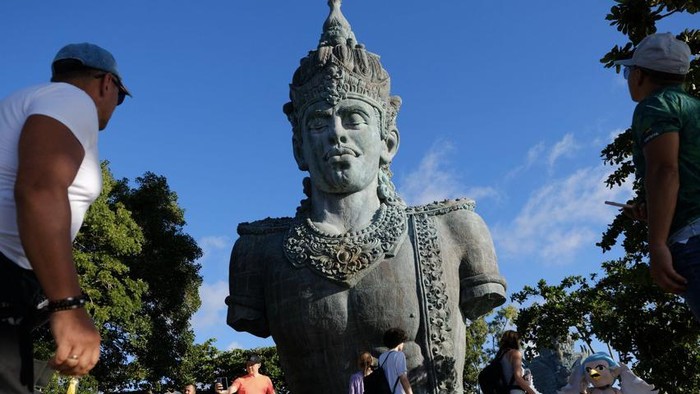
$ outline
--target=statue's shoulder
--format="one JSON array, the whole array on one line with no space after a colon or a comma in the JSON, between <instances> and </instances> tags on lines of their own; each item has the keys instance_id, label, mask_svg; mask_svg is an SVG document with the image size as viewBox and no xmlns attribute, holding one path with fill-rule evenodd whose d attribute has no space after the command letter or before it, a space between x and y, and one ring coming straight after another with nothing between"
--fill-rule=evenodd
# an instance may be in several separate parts
<instances>
[{"instance_id":1,"label":"statue's shoulder","mask_svg":"<svg viewBox=\"0 0 700 394\"><path fill-rule=\"evenodd\" d=\"M431 216L442 216L457 212L468 213L473 213L475 209L475 204L474 200L463 198L458 199L447 199L442 201L438 201L427 204L407 207L406 210L407 214L414 215L425 214Z\"/></svg>"},{"instance_id":2,"label":"statue's shoulder","mask_svg":"<svg viewBox=\"0 0 700 394\"><path fill-rule=\"evenodd\" d=\"M475 211L475 200L464 198L458 199L451 199L418 206L407 207L407 215L418 218L422 217L431 217L439 223L444 224L443 228L451 233L455 233L460 237L477 234L481 235L485 234L489 234L488 227L481 217Z\"/></svg>"},{"instance_id":3,"label":"statue's shoulder","mask_svg":"<svg viewBox=\"0 0 700 394\"><path fill-rule=\"evenodd\" d=\"M286 232L293 223L294 219L290 217L272 218L268 217L268 218L251 222L245 222L238 224L237 231L240 236L249 235L262 235Z\"/></svg>"}]
</instances>

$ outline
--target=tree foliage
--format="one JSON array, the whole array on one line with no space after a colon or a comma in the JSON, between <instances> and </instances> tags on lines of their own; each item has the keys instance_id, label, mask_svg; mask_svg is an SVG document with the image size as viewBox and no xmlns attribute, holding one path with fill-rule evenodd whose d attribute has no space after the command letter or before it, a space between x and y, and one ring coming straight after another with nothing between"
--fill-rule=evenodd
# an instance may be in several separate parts
<instances>
[{"instance_id":1,"label":"tree foliage","mask_svg":"<svg viewBox=\"0 0 700 394\"><path fill-rule=\"evenodd\" d=\"M198 291L202 281L199 271L201 267L196 261L203 254L193 238L182 231L185 224L183 209L179 207L176 194L170 190L165 177L148 172L143 176L136 179L138 187L130 188L126 179L120 180L111 197L114 204L122 204L128 209L143 232L145 241L141 253L124 257L124 261L133 276L145 282L148 286L142 297L143 305L141 311L148 323L147 329L143 331L140 346L135 349L133 354L145 373L144 379L154 384L176 375L180 360L193 344L194 336L189 321L201 304Z\"/></svg>"},{"instance_id":2,"label":"tree foliage","mask_svg":"<svg viewBox=\"0 0 700 394\"><path fill-rule=\"evenodd\" d=\"M484 315L469 323L466 331L465 364L463 372L463 380L464 392L477 392L478 374L483 366L488 362L488 358L483 348L484 344L487 340L488 330L488 326Z\"/></svg>"},{"instance_id":3,"label":"tree foliage","mask_svg":"<svg viewBox=\"0 0 700 394\"><path fill-rule=\"evenodd\" d=\"M115 181L105 161L102 166L103 192L88 210L83 225L74 245L74 258L80 277L81 288L91 301L86 305L102 336L101 357L90 377L82 379L79 392L111 391L136 386L144 381L155 385L177 373L181 357L193 346L194 336L188 321L200 304L198 290L201 280L196 259L201 256L201 251L193 239L182 231L185 221L175 193L171 192L165 178L149 173L137 179L138 188L130 188L127 179ZM53 340L45 327L39 334L36 347L36 358L48 359L53 351ZM65 392L65 380L55 378L52 385Z\"/></svg>"},{"instance_id":4,"label":"tree foliage","mask_svg":"<svg viewBox=\"0 0 700 394\"><path fill-rule=\"evenodd\" d=\"M211 388L217 378L226 378L229 385L237 378L246 374L246 361L251 354L258 354L263 360L260 372L270 377L277 394L285 394L290 393L286 386L285 378L279 362L279 358L275 347L258 348L249 350L237 349L226 351L219 351L213 344L213 339L199 345L194 345L189 353L183 358L177 386L181 387L189 383L195 384L200 388L206 390Z\"/></svg>"},{"instance_id":5,"label":"tree foliage","mask_svg":"<svg viewBox=\"0 0 700 394\"><path fill-rule=\"evenodd\" d=\"M512 298L521 303L531 300L535 302L520 311L517 323L526 340L547 346L569 335L586 342L590 348L596 338L618 351L622 362L632 365L637 374L664 392L675 393L700 393L700 376L697 372L697 366L700 362L700 328L680 298L663 292L651 282L647 265L646 225L618 215L604 233L598 245L605 251L609 251L621 236L625 255L619 259L602 263L602 275L566 277L559 285L549 285L541 280L536 287L526 287ZM679 13L696 14L700 9L700 1L617 0L606 19L630 40L623 46L614 46L601 60L605 67L620 71L613 61L630 57L633 49L645 36L656 32L656 23ZM614 169L605 184L611 188L619 187L633 175L631 130L627 129L601 152L602 161ZM690 93L700 97L700 62L693 60L686 87ZM695 56L700 52L700 31L688 29L678 33L678 38L687 42ZM642 185L635 181L633 185L635 196L632 201L641 201L644 196ZM598 351L607 349L590 349Z\"/></svg>"}]
</instances>

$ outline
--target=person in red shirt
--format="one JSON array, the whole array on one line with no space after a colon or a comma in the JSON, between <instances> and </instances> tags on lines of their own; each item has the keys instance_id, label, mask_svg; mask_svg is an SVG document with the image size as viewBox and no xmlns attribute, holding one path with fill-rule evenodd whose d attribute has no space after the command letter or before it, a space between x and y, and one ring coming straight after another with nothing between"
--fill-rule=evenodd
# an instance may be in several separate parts
<instances>
[{"instance_id":1,"label":"person in red shirt","mask_svg":"<svg viewBox=\"0 0 700 394\"><path fill-rule=\"evenodd\" d=\"M232 384L228 389L227 393L230 394L236 393L243 394L275 394L275 392L270 378L259 373L259 370L261 366L261 358L257 355L251 355L246 362L246 368L247 374L234 380Z\"/></svg>"}]
</instances>

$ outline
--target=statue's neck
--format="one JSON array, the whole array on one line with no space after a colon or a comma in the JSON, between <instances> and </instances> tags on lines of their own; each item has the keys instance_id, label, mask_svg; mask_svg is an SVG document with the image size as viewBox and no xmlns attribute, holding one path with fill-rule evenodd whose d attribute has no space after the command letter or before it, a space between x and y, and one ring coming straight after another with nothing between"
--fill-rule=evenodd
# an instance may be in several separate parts
<instances>
[{"instance_id":1,"label":"statue's neck","mask_svg":"<svg viewBox=\"0 0 700 394\"><path fill-rule=\"evenodd\" d=\"M361 191L349 194L337 194L325 193L312 187L311 209L309 218L318 229L330 234L343 234L349 232L357 231L366 227L370 224L374 215L381 205L376 191L376 187L368 187Z\"/></svg>"}]
</instances>

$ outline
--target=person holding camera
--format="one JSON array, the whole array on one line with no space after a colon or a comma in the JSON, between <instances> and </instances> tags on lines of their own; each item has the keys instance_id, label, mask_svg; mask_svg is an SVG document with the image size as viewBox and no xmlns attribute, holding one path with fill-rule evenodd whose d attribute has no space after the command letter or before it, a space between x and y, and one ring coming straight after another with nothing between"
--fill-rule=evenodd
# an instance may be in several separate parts
<instances>
[{"instance_id":1,"label":"person holding camera","mask_svg":"<svg viewBox=\"0 0 700 394\"><path fill-rule=\"evenodd\" d=\"M261 360L260 356L253 354L248 359L246 363L246 370L247 374L234 380L232 384L228 389L227 393L230 394L236 393L243 394L275 394L272 382L268 376L262 375L259 371L261 364Z\"/></svg>"}]
</instances>

